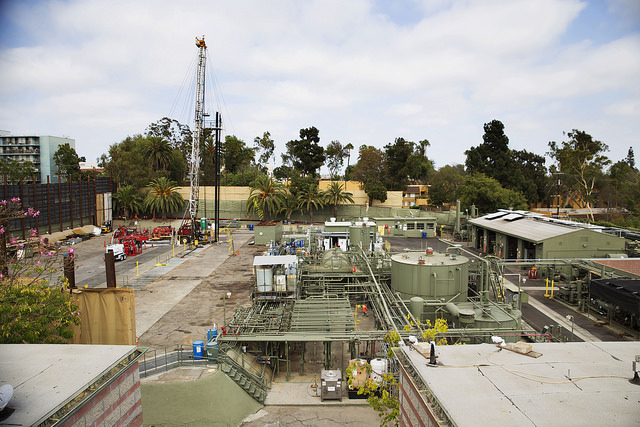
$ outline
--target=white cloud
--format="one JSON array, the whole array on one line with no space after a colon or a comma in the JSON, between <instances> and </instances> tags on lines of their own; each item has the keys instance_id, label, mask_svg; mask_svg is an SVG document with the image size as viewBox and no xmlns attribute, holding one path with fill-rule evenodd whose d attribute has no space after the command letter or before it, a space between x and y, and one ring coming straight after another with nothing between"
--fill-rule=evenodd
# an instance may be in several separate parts
<instances>
[{"instance_id":1,"label":"white cloud","mask_svg":"<svg viewBox=\"0 0 640 427\"><path fill-rule=\"evenodd\" d=\"M640 43L637 28L612 40L581 40L569 45L566 37L582 17L588 2L575 0L411 1L404 18L402 5L387 13L385 1L282 1L208 2L70 0L65 2L45 1L14 7L13 17L25 37L15 34L14 46L1 50L0 127L17 133L27 129L75 136L79 153L93 159L127 136L144 131L148 124L174 112L178 120L190 122L193 108L189 100L197 50L193 42L196 36L206 35L211 71L215 71L218 87L207 94L223 93L213 101L221 107L227 131L251 144L254 137L269 129L281 150L287 140L297 137L300 127L317 126L324 144L332 140L383 147L399 136L412 140L430 139L430 151L439 165L464 161L464 150L482 141L482 124L493 119L503 120L512 143L530 147L546 146L550 136L582 125L590 133L592 125L611 146L625 146L624 153L640 129L639 105ZM626 3L619 0L610 7L617 10ZM175 105L178 95L187 100Z\"/></svg>"}]
</instances>

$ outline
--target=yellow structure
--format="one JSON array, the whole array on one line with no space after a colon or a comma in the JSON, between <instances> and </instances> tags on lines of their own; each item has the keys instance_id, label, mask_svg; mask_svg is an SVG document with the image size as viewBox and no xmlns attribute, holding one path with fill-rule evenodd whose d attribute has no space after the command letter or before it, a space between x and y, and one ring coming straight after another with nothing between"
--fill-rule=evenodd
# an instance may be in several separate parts
<instances>
[{"instance_id":1,"label":"yellow structure","mask_svg":"<svg viewBox=\"0 0 640 427\"><path fill-rule=\"evenodd\" d=\"M429 200L428 189L428 185L408 185L406 190L403 192L402 205L403 208L410 208L416 206L427 206Z\"/></svg>"}]
</instances>

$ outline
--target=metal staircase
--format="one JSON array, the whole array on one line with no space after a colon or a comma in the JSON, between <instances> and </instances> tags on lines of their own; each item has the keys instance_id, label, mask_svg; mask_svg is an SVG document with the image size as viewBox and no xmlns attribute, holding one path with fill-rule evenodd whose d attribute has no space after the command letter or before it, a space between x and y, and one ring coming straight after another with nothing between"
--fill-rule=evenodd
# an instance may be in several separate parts
<instances>
[{"instance_id":1,"label":"metal staircase","mask_svg":"<svg viewBox=\"0 0 640 427\"><path fill-rule=\"evenodd\" d=\"M266 379L264 375L264 369L262 374L250 372L251 368L242 366L242 364L237 362L236 358L239 354L235 349L230 348L225 351L220 351L218 357L218 362L222 371L237 384L241 387L253 398L260 403L264 403L268 391L268 387L265 383Z\"/></svg>"}]
</instances>

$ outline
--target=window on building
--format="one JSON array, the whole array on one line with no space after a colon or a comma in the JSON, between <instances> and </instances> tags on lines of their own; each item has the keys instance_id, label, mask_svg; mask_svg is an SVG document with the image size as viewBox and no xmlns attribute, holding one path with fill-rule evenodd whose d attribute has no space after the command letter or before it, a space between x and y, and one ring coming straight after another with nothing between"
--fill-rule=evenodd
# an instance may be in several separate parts
<instances>
[{"instance_id":1,"label":"window on building","mask_svg":"<svg viewBox=\"0 0 640 427\"><path fill-rule=\"evenodd\" d=\"M423 223L417 223L417 229L422 230L424 230L425 226L425 224Z\"/></svg>"},{"instance_id":2,"label":"window on building","mask_svg":"<svg viewBox=\"0 0 640 427\"><path fill-rule=\"evenodd\" d=\"M407 223L406 226L407 226L407 230L414 230L415 226L415 224L413 223Z\"/></svg>"}]
</instances>

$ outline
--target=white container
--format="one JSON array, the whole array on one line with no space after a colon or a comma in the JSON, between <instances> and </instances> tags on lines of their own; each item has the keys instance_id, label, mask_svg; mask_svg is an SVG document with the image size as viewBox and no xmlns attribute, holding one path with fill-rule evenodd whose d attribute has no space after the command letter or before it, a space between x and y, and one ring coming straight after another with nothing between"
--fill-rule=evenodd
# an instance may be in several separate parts
<instances>
[{"instance_id":1,"label":"white container","mask_svg":"<svg viewBox=\"0 0 640 427\"><path fill-rule=\"evenodd\" d=\"M258 292L271 292L273 289L273 272L270 267L258 266L256 268L257 284Z\"/></svg>"},{"instance_id":2,"label":"white container","mask_svg":"<svg viewBox=\"0 0 640 427\"><path fill-rule=\"evenodd\" d=\"M375 383L380 384L382 383L383 377L388 371L388 359L377 358L371 360L370 364L372 369L370 377Z\"/></svg>"}]
</instances>

